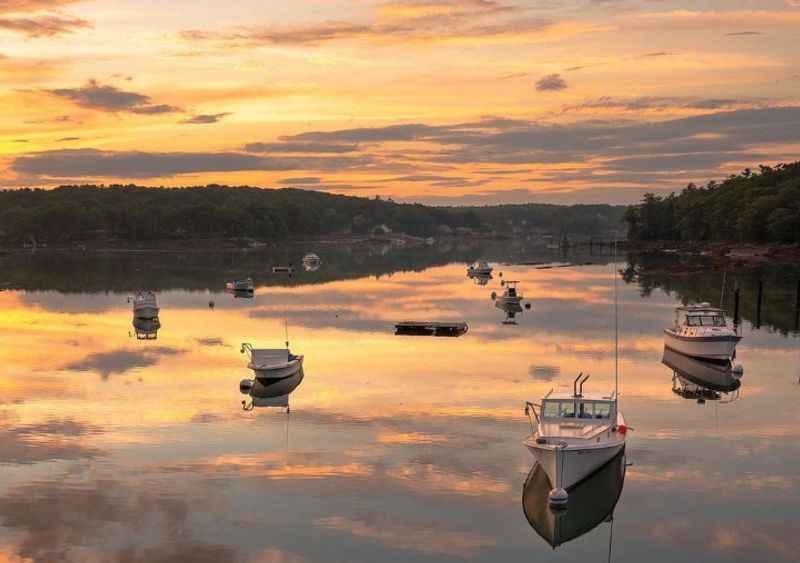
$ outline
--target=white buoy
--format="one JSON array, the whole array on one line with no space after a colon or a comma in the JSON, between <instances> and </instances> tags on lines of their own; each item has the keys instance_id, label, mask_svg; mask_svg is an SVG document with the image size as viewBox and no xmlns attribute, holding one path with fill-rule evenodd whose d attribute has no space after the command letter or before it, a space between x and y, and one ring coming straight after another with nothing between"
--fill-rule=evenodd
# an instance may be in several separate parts
<instances>
[{"instance_id":1,"label":"white buoy","mask_svg":"<svg viewBox=\"0 0 800 563\"><path fill-rule=\"evenodd\" d=\"M554 488L549 492L548 496L549 504L551 508L558 509L565 508L567 504L568 500L568 494L565 489L561 488Z\"/></svg>"}]
</instances>

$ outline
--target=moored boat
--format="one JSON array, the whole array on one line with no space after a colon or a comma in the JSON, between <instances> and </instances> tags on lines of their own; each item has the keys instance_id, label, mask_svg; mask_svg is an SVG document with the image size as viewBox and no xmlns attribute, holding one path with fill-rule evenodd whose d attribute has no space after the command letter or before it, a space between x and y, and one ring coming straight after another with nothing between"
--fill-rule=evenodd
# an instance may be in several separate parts
<instances>
[{"instance_id":1,"label":"moored boat","mask_svg":"<svg viewBox=\"0 0 800 563\"><path fill-rule=\"evenodd\" d=\"M272 349L264 349L254 348L250 343L243 343L241 347L241 353L248 352L250 357L248 368L252 370L256 379L269 381L281 379L293 376L302 369L304 356L292 354L288 348Z\"/></svg>"},{"instance_id":2,"label":"moored boat","mask_svg":"<svg viewBox=\"0 0 800 563\"><path fill-rule=\"evenodd\" d=\"M495 305L502 309L505 306L512 306L516 304L518 307L524 297L517 291L517 284L520 282L513 280L503 281L503 283L505 290L503 294L495 296Z\"/></svg>"},{"instance_id":3,"label":"moored boat","mask_svg":"<svg viewBox=\"0 0 800 563\"><path fill-rule=\"evenodd\" d=\"M665 346L687 356L723 362L728 362L735 358L736 346L741 339L736 329L729 326L726 321L724 310L706 304L677 307L675 314L674 326L664 329L664 340Z\"/></svg>"},{"instance_id":4,"label":"moored boat","mask_svg":"<svg viewBox=\"0 0 800 563\"><path fill-rule=\"evenodd\" d=\"M616 392L605 396L597 394L583 395L582 388L589 376L581 373L574 381L573 394L549 392L538 406L527 402L526 413L534 416L536 420L531 419L532 432L524 442L529 451L544 469L555 489L569 489L582 481L610 460L624 448L627 430L624 418L619 410Z\"/></svg>"},{"instance_id":5,"label":"moored boat","mask_svg":"<svg viewBox=\"0 0 800 563\"><path fill-rule=\"evenodd\" d=\"M156 295L151 291L141 291L136 293L133 299L133 314L135 318L146 319L154 319L158 317L160 309L158 305Z\"/></svg>"},{"instance_id":6,"label":"moored boat","mask_svg":"<svg viewBox=\"0 0 800 563\"><path fill-rule=\"evenodd\" d=\"M478 261L474 264L469 266L467 270L467 275L471 277L478 275L491 275L493 268L485 261Z\"/></svg>"},{"instance_id":7,"label":"moored boat","mask_svg":"<svg viewBox=\"0 0 800 563\"><path fill-rule=\"evenodd\" d=\"M254 283L251 277L241 279L237 279L226 283L226 288L228 291L241 292L254 292Z\"/></svg>"}]
</instances>

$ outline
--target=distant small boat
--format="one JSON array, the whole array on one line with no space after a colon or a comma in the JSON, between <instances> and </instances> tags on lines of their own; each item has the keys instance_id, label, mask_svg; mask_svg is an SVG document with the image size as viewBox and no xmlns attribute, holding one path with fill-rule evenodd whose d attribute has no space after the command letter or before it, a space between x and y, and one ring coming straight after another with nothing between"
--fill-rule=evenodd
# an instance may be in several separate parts
<instances>
[{"instance_id":1,"label":"distant small boat","mask_svg":"<svg viewBox=\"0 0 800 563\"><path fill-rule=\"evenodd\" d=\"M491 275L493 268L485 261L479 261L474 264L469 266L467 270L467 275L471 277L478 275Z\"/></svg>"},{"instance_id":2,"label":"distant small boat","mask_svg":"<svg viewBox=\"0 0 800 563\"><path fill-rule=\"evenodd\" d=\"M523 298L517 291L517 287L518 281L509 280L504 282L505 292L501 295L495 297L495 304L500 308L504 308L504 306L511 306L515 305L519 306Z\"/></svg>"},{"instance_id":3,"label":"distant small boat","mask_svg":"<svg viewBox=\"0 0 800 563\"><path fill-rule=\"evenodd\" d=\"M156 295L151 291L144 292L137 292L133 299L133 314L135 318L146 319L153 319L158 317L160 309L158 307Z\"/></svg>"},{"instance_id":4,"label":"distant small boat","mask_svg":"<svg viewBox=\"0 0 800 563\"><path fill-rule=\"evenodd\" d=\"M395 335L416 336L458 337L466 334L470 328L466 322L447 322L425 321L404 321L395 324L396 331Z\"/></svg>"},{"instance_id":5,"label":"distant small boat","mask_svg":"<svg viewBox=\"0 0 800 563\"><path fill-rule=\"evenodd\" d=\"M476 285L483 286L487 285L487 283L494 277L490 274L473 274L468 276L474 281Z\"/></svg>"},{"instance_id":6,"label":"distant small boat","mask_svg":"<svg viewBox=\"0 0 800 563\"><path fill-rule=\"evenodd\" d=\"M321 264L321 259L317 254L313 253L309 253L304 256L302 260L303 267L307 271L314 271L318 270Z\"/></svg>"},{"instance_id":7,"label":"distant small boat","mask_svg":"<svg viewBox=\"0 0 800 563\"><path fill-rule=\"evenodd\" d=\"M246 278L234 280L226 283L226 289L230 291L243 292L254 292L254 283L251 277Z\"/></svg>"},{"instance_id":8,"label":"distant small boat","mask_svg":"<svg viewBox=\"0 0 800 563\"><path fill-rule=\"evenodd\" d=\"M295 375L302 367L304 356L292 354L288 348L274 349L261 349L253 348L251 344L247 343L243 343L241 347L241 353L248 352L250 356L249 369L253 370L256 379L272 381L289 377Z\"/></svg>"},{"instance_id":9,"label":"distant small boat","mask_svg":"<svg viewBox=\"0 0 800 563\"><path fill-rule=\"evenodd\" d=\"M664 340L665 346L687 356L723 362L728 362L735 358L736 345L742 338L735 329L728 326L722 309L705 304L685 306L676 308L674 326L664 329Z\"/></svg>"},{"instance_id":10,"label":"distant small boat","mask_svg":"<svg viewBox=\"0 0 800 563\"><path fill-rule=\"evenodd\" d=\"M272 273L282 273L291 274L294 272L294 268L291 266L274 266L272 269Z\"/></svg>"}]
</instances>

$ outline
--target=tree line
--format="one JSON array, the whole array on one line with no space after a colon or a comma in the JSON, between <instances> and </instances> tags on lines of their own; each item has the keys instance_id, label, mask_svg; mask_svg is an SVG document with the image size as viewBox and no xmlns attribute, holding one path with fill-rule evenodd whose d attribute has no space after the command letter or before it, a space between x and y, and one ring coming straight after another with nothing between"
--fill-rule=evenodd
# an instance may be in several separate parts
<instances>
[{"instance_id":1,"label":"tree line","mask_svg":"<svg viewBox=\"0 0 800 563\"><path fill-rule=\"evenodd\" d=\"M513 206L467 207L439 207L402 203L376 198L353 197L299 189L268 189L214 185L182 188L156 188L127 185L98 186L83 185L44 189L0 190L0 239L7 241L65 242L87 240L120 240L141 241L201 237L243 237L261 240L278 240L341 233L367 234L383 224L393 231L426 237L462 229L478 233L506 231L518 224L558 234L593 235L618 226L624 211L623 206L556 206L533 204Z\"/></svg>"},{"instance_id":2,"label":"tree line","mask_svg":"<svg viewBox=\"0 0 800 563\"><path fill-rule=\"evenodd\" d=\"M647 193L639 205L630 207L624 215L630 240L699 241L714 241L760 243L800 243L800 161L789 164L780 164L774 167L760 165L758 171L746 169L740 174L731 176L719 184L713 181L702 187L690 184L678 194L671 194L665 197Z\"/></svg>"}]
</instances>

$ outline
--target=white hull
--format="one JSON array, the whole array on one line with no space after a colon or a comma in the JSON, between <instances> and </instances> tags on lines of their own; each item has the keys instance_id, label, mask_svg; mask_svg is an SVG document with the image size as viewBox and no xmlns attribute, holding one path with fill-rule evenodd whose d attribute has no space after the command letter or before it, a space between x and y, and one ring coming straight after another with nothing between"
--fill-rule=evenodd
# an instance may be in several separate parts
<instances>
[{"instance_id":1,"label":"white hull","mask_svg":"<svg viewBox=\"0 0 800 563\"><path fill-rule=\"evenodd\" d=\"M551 445L545 446L539 446L533 441L527 441L526 445L533 456L545 471L553 487L567 489L581 482L607 463L625 447L625 440L620 440L613 442L590 446L555 448Z\"/></svg>"},{"instance_id":2,"label":"white hull","mask_svg":"<svg viewBox=\"0 0 800 563\"><path fill-rule=\"evenodd\" d=\"M664 338L665 346L684 355L699 358L705 358L722 361L729 360L735 356L735 350L739 337L733 336L707 337L677 337L672 330L665 329L664 334Z\"/></svg>"},{"instance_id":3,"label":"white hull","mask_svg":"<svg viewBox=\"0 0 800 563\"><path fill-rule=\"evenodd\" d=\"M281 366L262 369L256 369L251 366L248 366L253 370L256 380L274 380L287 378L296 375L302 368L303 358L301 355L299 358L288 362L287 364Z\"/></svg>"},{"instance_id":4,"label":"white hull","mask_svg":"<svg viewBox=\"0 0 800 563\"><path fill-rule=\"evenodd\" d=\"M523 298L521 296L511 297L504 296L500 296L495 300L495 304L498 308L502 308L510 306L519 306Z\"/></svg>"}]
</instances>

